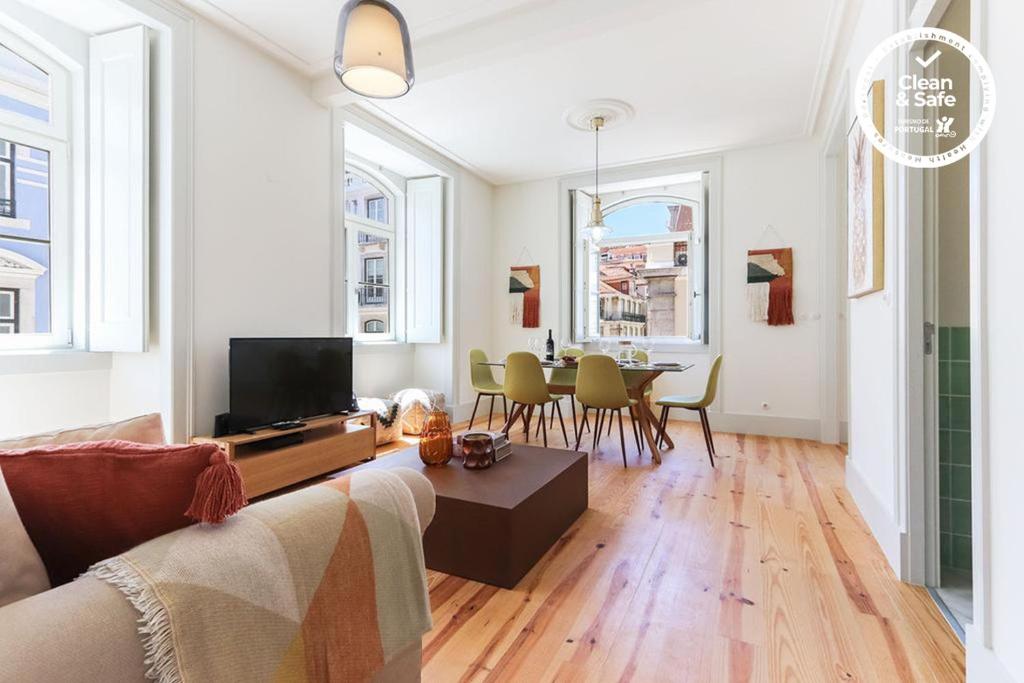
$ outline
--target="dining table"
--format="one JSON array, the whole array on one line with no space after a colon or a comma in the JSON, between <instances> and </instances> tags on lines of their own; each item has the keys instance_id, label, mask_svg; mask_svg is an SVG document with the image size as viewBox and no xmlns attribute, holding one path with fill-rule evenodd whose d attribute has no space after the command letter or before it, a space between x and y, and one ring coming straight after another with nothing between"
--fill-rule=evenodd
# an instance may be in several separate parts
<instances>
[{"instance_id":1,"label":"dining table","mask_svg":"<svg viewBox=\"0 0 1024 683\"><path fill-rule=\"evenodd\" d=\"M630 381L626 383L629 397L636 400L640 429L652 455L652 461L656 464L661 464L661 452L658 445L661 439L669 449L674 448L674 444L666 429L664 431L644 397L647 388L663 373L681 373L693 368L694 364L689 364L654 362L643 362L620 360L617 363L623 374L629 373ZM540 360L543 369L560 369L577 370L577 363L567 363L560 359L553 361ZM552 394L562 394L575 396L575 385L548 385ZM504 360L482 362L481 365L504 368L506 364Z\"/></svg>"}]
</instances>

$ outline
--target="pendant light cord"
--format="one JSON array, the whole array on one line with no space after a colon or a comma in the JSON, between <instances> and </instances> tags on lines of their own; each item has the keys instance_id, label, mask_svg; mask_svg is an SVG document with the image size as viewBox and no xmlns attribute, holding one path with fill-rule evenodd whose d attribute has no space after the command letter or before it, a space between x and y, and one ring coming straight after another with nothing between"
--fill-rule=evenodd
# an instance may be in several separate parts
<instances>
[{"instance_id":1,"label":"pendant light cord","mask_svg":"<svg viewBox=\"0 0 1024 683\"><path fill-rule=\"evenodd\" d=\"M597 123L596 116L593 122L595 131L595 196L599 196L599 139L600 125Z\"/></svg>"}]
</instances>

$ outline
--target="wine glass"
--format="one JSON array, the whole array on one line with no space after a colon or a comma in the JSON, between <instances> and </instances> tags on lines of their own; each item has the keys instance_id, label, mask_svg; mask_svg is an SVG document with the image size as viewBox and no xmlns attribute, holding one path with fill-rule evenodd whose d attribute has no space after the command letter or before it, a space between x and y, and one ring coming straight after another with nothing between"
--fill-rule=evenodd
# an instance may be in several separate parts
<instances>
[{"instance_id":1,"label":"wine glass","mask_svg":"<svg viewBox=\"0 0 1024 683\"><path fill-rule=\"evenodd\" d=\"M599 341L599 346L600 352L604 355L611 355L610 348L611 350L611 342L607 338L601 337Z\"/></svg>"},{"instance_id":2,"label":"wine glass","mask_svg":"<svg viewBox=\"0 0 1024 683\"><path fill-rule=\"evenodd\" d=\"M539 356L541 347L540 339L536 337L530 337L528 340L528 349L535 355Z\"/></svg>"}]
</instances>

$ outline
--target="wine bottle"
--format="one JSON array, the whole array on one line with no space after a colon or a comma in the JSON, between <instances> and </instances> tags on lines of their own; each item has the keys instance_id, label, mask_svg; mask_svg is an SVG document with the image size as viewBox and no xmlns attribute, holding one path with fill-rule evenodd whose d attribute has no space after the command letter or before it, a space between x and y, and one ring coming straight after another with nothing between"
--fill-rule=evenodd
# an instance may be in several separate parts
<instances>
[{"instance_id":1,"label":"wine bottle","mask_svg":"<svg viewBox=\"0 0 1024 683\"><path fill-rule=\"evenodd\" d=\"M550 328L548 336L546 343L546 361L553 362L555 358L555 350L553 336Z\"/></svg>"}]
</instances>

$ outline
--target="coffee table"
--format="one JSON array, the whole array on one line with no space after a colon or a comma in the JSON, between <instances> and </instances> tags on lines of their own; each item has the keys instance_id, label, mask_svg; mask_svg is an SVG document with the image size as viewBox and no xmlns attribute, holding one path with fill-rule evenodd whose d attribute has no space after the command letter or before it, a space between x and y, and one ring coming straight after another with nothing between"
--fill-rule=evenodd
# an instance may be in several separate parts
<instances>
[{"instance_id":1,"label":"coffee table","mask_svg":"<svg viewBox=\"0 0 1024 683\"><path fill-rule=\"evenodd\" d=\"M428 467L420 461L417 447L409 448L335 475L341 476L355 470L407 467L423 473L435 487L437 505L434 518L423 537L426 566L430 569L505 588L513 588L583 512L588 507L588 455L581 452L514 444L510 456L486 470L467 470L456 457L445 467Z\"/></svg>"}]
</instances>

